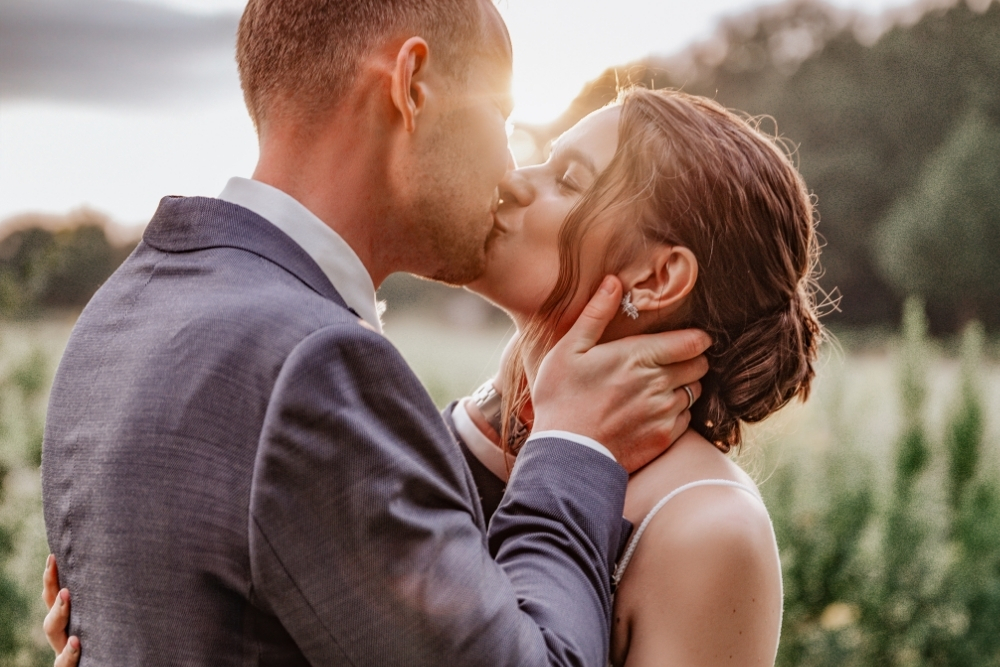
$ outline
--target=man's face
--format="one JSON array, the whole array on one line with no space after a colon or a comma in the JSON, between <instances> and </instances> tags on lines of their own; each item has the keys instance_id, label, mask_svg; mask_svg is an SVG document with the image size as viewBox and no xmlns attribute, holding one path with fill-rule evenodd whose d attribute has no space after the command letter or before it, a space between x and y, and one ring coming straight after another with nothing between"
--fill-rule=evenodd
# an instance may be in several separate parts
<instances>
[{"instance_id":1,"label":"man's face","mask_svg":"<svg viewBox=\"0 0 1000 667\"><path fill-rule=\"evenodd\" d=\"M467 77L447 80L436 101L438 110L415 144L414 169L419 170L409 218L411 234L424 257L416 258L414 270L427 277L454 285L463 285L477 278L484 271L486 247L492 236L498 199L497 187L511 163L507 140L506 124L512 105L510 89L511 69L509 51L506 47L507 58L476 61ZM496 35L508 45L506 33Z\"/></svg>"}]
</instances>

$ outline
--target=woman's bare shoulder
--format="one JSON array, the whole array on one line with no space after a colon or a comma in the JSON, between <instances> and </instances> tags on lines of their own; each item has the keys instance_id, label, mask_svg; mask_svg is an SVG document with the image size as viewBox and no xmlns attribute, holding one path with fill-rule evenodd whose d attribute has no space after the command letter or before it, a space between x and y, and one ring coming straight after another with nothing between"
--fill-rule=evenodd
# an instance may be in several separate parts
<instances>
[{"instance_id":1,"label":"woman's bare shoulder","mask_svg":"<svg viewBox=\"0 0 1000 667\"><path fill-rule=\"evenodd\" d=\"M656 555L655 560L667 559L684 564L684 570L693 574L700 569L711 575L721 569L737 566L745 572L748 567L769 565L776 552L775 538L767 510L760 499L746 490L729 486L709 485L690 488L679 494L663 507L650 523L641 539L643 550ZM654 577L658 582L650 582L655 586L663 577Z\"/></svg>"},{"instance_id":2,"label":"woman's bare shoulder","mask_svg":"<svg viewBox=\"0 0 1000 667\"><path fill-rule=\"evenodd\" d=\"M723 479L743 485L747 490L722 484L689 487L668 501L649 523L621 581L616 602L615 652L619 662L627 652L629 665L645 665L644 655L649 655L650 664L723 665L773 664L780 627L782 598L780 567L773 530L766 510L749 478L729 460L723 465L692 449L665 462L661 470L642 481L648 488L641 489L643 496L664 496L696 479Z\"/></svg>"}]
</instances>

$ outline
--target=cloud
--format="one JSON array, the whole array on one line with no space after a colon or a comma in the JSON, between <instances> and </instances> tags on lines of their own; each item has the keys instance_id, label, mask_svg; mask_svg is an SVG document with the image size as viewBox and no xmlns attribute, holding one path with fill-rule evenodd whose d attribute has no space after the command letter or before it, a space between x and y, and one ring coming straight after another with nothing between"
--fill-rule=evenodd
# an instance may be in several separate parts
<instances>
[{"instance_id":1,"label":"cloud","mask_svg":"<svg viewBox=\"0 0 1000 667\"><path fill-rule=\"evenodd\" d=\"M238 13L201 14L188 13L153 4L144 4L122 0L1 0L0 5L0 100L38 99L106 104L168 104L215 97L229 97L238 94L234 49Z\"/></svg>"}]
</instances>

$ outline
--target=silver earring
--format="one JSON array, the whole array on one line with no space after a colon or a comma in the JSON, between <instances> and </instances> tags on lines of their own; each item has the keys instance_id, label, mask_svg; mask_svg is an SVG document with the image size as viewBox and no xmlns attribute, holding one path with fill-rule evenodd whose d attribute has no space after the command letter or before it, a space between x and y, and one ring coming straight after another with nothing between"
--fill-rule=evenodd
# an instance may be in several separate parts
<instances>
[{"instance_id":1,"label":"silver earring","mask_svg":"<svg viewBox=\"0 0 1000 667\"><path fill-rule=\"evenodd\" d=\"M631 319L635 320L639 318L639 313L635 305L631 303L631 292L629 291L624 296L621 303L623 313Z\"/></svg>"}]
</instances>

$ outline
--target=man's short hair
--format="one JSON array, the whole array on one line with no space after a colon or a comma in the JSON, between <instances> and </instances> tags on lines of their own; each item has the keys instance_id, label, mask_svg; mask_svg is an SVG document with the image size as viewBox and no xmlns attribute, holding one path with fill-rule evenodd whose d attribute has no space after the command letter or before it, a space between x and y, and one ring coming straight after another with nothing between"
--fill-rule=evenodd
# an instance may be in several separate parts
<instances>
[{"instance_id":1,"label":"man's short hair","mask_svg":"<svg viewBox=\"0 0 1000 667\"><path fill-rule=\"evenodd\" d=\"M399 36L422 36L432 48L432 56L449 75L462 76L468 74L481 46L494 54L496 38L488 35L487 5L481 0L249 0L239 26L237 46L237 59L244 96L251 116L258 128L277 103L289 103L296 114L307 116L334 107L354 84L364 58L391 38Z\"/></svg>"}]
</instances>

